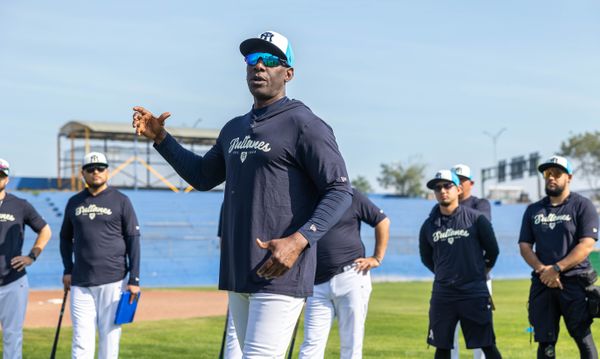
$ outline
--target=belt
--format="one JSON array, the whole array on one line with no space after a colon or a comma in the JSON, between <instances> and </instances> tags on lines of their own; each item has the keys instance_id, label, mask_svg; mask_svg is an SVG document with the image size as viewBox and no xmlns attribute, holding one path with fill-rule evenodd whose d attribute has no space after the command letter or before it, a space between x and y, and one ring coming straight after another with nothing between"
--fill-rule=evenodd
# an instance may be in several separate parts
<instances>
[{"instance_id":1,"label":"belt","mask_svg":"<svg viewBox=\"0 0 600 359\"><path fill-rule=\"evenodd\" d=\"M355 268L357 265L356 263L353 263L349 264L343 267L342 268L341 272L346 272L351 270Z\"/></svg>"}]
</instances>

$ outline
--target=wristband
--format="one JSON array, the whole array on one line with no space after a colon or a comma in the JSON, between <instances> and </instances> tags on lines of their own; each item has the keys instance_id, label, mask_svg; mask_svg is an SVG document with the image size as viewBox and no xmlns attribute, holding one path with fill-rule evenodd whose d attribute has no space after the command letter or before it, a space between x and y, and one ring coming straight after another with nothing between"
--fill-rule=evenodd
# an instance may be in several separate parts
<instances>
[{"instance_id":1,"label":"wristband","mask_svg":"<svg viewBox=\"0 0 600 359\"><path fill-rule=\"evenodd\" d=\"M33 252L32 250L27 256L33 260L33 262L35 262L37 258Z\"/></svg>"},{"instance_id":2,"label":"wristband","mask_svg":"<svg viewBox=\"0 0 600 359\"><path fill-rule=\"evenodd\" d=\"M372 258L374 258L378 263L380 265L382 264L382 260L381 260L376 256L372 256Z\"/></svg>"}]
</instances>

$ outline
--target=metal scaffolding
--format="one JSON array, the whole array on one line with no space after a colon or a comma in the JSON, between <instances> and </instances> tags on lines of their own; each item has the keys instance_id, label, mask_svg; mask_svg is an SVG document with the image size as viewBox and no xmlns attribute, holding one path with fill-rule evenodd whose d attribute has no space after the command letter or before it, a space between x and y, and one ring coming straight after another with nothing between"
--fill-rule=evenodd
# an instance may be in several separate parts
<instances>
[{"instance_id":1,"label":"metal scaffolding","mask_svg":"<svg viewBox=\"0 0 600 359\"><path fill-rule=\"evenodd\" d=\"M81 162L85 153L93 151L103 152L107 157L111 169L110 176L111 185L122 188L145 189L170 189L176 192L193 190L172 169L152 147L152 143L144 137L137 136L130 123L91 122L87 121L70 121L61 127L57 137L57 183L59 189L67 189L75 191L84 189L80 176ZM196 153L202 155L215 143L220 130L189 128L167 128L168 132L183 146ZM143 170L137 170L140 164Z\"/></svg>"}]
</instances>

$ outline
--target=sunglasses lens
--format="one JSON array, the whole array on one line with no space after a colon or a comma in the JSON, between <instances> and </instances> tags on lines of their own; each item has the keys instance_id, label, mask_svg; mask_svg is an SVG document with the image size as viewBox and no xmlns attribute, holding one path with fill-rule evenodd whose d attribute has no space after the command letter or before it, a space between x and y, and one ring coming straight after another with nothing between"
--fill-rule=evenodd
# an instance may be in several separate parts
<instances>
[{"instance_id":1,"label":"sunglasses lens","mask_svg":"<svg viewBox=\"0 0 600 359\"><path fill-rule=\"evenodd\" d=\"M248 65L253 66L257 64L259 59L262 59L263 64L268 67L276 67L281 65L280 59L276 56L269 53L253 53L245 56L245 61Z\"/></svg>"},{"instance_id":2,"label":"sunglasses lens","mask_svg":"<svg viewBox=\"0 0 600 359\"><path fill-rule=\"evenodd\" d=\"M85 169L86 173L91 174L97 171L100 173L104 172L106 168L104 167L89 167Z\"/></svg>"},{"instance_id":3,"label":"sunglasses lens","mask_svg":"<svg viewBox=\"0 0 600 359\"><path fill-rule=\"evenodd\" d=\"M442 189L446 189L447 190L451 189L454 185L454 184L450 182L447 182L443 184L439 184L435 186L434 190L437 192L441 192Z\"/></svg>"}]
</instances>

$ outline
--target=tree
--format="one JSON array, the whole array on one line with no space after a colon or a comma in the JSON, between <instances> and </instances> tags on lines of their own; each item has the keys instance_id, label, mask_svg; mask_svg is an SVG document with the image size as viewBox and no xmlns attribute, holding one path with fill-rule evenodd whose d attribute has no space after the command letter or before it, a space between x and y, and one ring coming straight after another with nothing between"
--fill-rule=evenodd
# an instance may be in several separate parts
<instances>
[{"instance_id":1,"label":"tree","mask_svg":"<svg viewBox=\"0 0 600 359\"><path fill-rule=\"evenodd\" d=\"M586 180L595 197L599 199L600 169L600 132L587 132L569 137L566 141L562 142L560 146L560 154L567 157L572 161L574 173Z\"/></svg>"},{"instance_id":2,"label":"tree","mask_svg":"<svg viewBox=\"0 0 600 359\"><path fill-rule=\"evenodd\" d=\"M381 164L381 177L376 178L380 185L385 188L392 188L395 192L395 194L404 197L418 197L423 196L424 192L421 184L426 166L421 163L403 164L399 162L388 164Z\"/></svg>"},{"instance_id":3,"label":"tree","mask_svg":"<svg viewBox=\"0 0 600 359\"><path fill-rule=\"evenodd\" d=\"M372 187L366 177L365 177L361 175L357 175L351 182L353 187L354 187L358 190L363 193L372 193L373 191Z\"/></svg>"}]
</instances>

